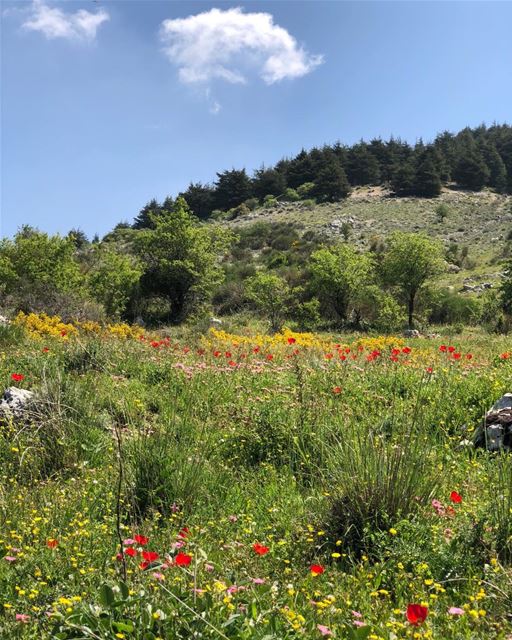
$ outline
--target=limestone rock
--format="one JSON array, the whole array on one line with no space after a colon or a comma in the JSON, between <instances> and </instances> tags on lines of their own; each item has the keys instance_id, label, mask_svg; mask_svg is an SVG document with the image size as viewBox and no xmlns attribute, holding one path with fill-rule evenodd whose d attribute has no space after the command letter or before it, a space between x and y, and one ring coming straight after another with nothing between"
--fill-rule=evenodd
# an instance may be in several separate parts
<instances>
[{"instance_id":1,"label":"limestone rock","mask_svg":"<svg viewBox=\"0 0 512 640\"><path fill-rule=\"evenodd\" d=\"M8 387L4 392L2 399L0 402L0 417L7 417L22 418L26 413L29 406L34 398L34 393L28 390L22 389L15 387Z\"/></svg>"},{"instance_id":2,"label":"limestone rock","mask_svg":"<svg viewBox=\"0 0 512 640\"><path fill-rule=\"evenodd\" d=\"M482 423L475 432L473 439L475 446L485 448L490 451L497 451L501 450L512 451L512 393L506 393L495 403L487 413Z\"/></svg>"}]
</instances>

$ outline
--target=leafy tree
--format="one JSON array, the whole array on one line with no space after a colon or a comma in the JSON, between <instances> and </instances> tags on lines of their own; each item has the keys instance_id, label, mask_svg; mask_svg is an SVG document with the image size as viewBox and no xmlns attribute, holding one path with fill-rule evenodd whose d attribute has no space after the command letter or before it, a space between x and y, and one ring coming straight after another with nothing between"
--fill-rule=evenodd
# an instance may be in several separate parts
<instances>
[{"instance_id":1,"label":"leafy tree","mask_svg":"<svg viewBox=\"0 0 512 640\"><path fill-rule=\"evenodd\" d=\"M215 190L211 185L191 182L186 191L178 195L178 196L184 198L194 215L201 219L206 219L215 207Z\"/></svg>"},{"instance_id":2,"label":"leafy tree","mask_svg":"<svg viewBox=\"0 0 512 640\"><path fill-rule=\"evenodd\" d=\"M338 201L348 196L350 192L350 187L344 170L337 162L333 161L321 170L315 182L315 186L311 193L315 197L320 201L326 201L331 202Z\"/></svg>"},{"instance_id":3,"label":"leafy tree","mask_svg":"<svg viewBox=\"0 0 512 640\"><path fill-rule=\"evenodd\" d=\"M277 332L281 330L291 299L292 293L285 279L277 275L263 271L261 271L246 280L246 294L249 300L253 302L257 308L270 322L270 328L272 332Z\"/></svg>"},{"instance_id":4,"label":"leafy tree","mask_svg":"<svg viewBox=\"0 0 512 640\"><path fill-rule=\"evenodd\" d=\"M226 211L237 206L252 196L252 185L250 180L246 173L245 169L239 170L232 169L221 173L217 173L217 180L215 184L215 207L222 210Z\"/></svg>"},{"instance_id":5,"label":"leafy tree","mask_svg":"<svg viewBox=\"0 0 512 640\"><path fill-rule=\"evenodd\" d=\"M13 240L5 239L0 242L0 257L3 273L8 275L6 293L13 291L19 293L25 291L40 292L42 296L44 290L53 289L60 292L67 292L80 289L81 277L79 265L75 258L75 245L72 239L62 237L58 235L52 236L27 226L21 229L15 236Z\"/></svg>"},{"instance_id":6,"label":"leafy tree","mask_svg":"<svg viewBox=\"0 0 512 640\"><path fill-rule=\"evenodd\" d=\"M337 320L343 323L347 321L351 313L355 312L355 321L359 323L358 303L361 299L362 290L374 283L374 266L372 257L368 254L360 254L351 245L341 244L333 247L320 249L312 253L309 266L311 274L311 289L314 295L318 297L325 309L334 314Z\"/></svg>"},{"instance_id":7,"label":"leafy tree","mask_svg":"<svg viewBox=\"0 0 512 640\"><path fill-rule=\"evenodd\" d=\"M397 232L388 238L388 247L380 266L381 271L384 282L397 290L407 307L409 328L413 328L414 322L414 312L417 296L424 286L441 272L443 264L442 255L442 247L438 242L420 234Z\"/></svg>"},{"instance_id":8,"label":"leafy tree","mask_svg":"<svg viewBox=\"0 0 512 640\"><path fill-rule=\"evenodd\" d=\"M230 231L216 226L211 228L201 225L191 212L184 198L178 198L175 203L171 215L156 219L156 228L143 230L135 239L135 251L142 265L141 297L159 296L168 300L170 309L169 320L180 321L209 302L214 288L223 280L223 272L218 259L219 254L224 252L231 242L233 237Z\"/></svg>"},{"instance_id":9,"label":"leafy tree","mask_svg":"<svg viewBox=\"0 0 512 640\"><path fill-rule=\"evenodd\" d=\"M94 257L94 266L88 274L88 285L93 298L103 305L108 315L112 317L121 317L125 311L128 303L134 293L142 274L141 266L134 257L128 254L119 252L107 244L103 244L96 249Z\"/></svg>"}]
</instances>

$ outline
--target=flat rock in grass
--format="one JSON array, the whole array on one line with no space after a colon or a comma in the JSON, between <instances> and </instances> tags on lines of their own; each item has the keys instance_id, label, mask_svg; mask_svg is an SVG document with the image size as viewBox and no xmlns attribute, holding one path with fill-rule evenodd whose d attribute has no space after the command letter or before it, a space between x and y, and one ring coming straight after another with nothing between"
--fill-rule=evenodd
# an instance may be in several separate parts
<instances>
[{"instance_id":1,"label":"flat rock in grass","mask_svg":"<svg viewBox=\"0 0 512 640\"><path fill-rule=\"evenodd\" d=\"M0 315L0 325L5 325L9 324L9 320L5 317L6 316Z\"/></svg>"},{"instance_id":2,"label":"flat rock in grass","mask_svg":"<svg viewBox=\"0 0 512 640\"><path fill-rule=\"evenodd\" d=\"M417 338L421 337L421 335L419 331L415 329L407 329L403 331L403 336L407 338Z\"/></svg>"},{"instance_id":3,"label":"flat rock in grass","mask_svg":"<svg viewBox=\"0 0 512 640\"><path fill-rule=\"evenodd\" d=\"M506 393L495 403L487 413L482 423L477 429L473 439L475 446L485 448L490 451L512 451L512 393Z\"/></svg>"},{"instance_id":4,"label":"flat rock in grass","mask_svg":"<svg viewBox=\"0 0 512 640\"><path fill-rule=\"evenodd\" d=\"M0 402L0 417L5 417L22 418L26 413L30 404L34 398L34 393L31 391L14 387L8 387L4 392L3 396Z\"/></svg>"}]
</instances>

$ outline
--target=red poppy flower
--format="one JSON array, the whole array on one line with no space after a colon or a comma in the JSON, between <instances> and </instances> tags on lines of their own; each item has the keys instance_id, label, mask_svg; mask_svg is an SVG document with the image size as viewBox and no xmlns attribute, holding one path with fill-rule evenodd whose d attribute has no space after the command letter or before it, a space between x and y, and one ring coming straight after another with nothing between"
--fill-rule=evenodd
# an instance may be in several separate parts
<instances>
[{"instance_id":1,"label":"red poppy flower","mask_svg":"<svg viewBox=\"0 0 512 640\"><path fill-rule=\"evenodd\" d=\"M340 356L340 360L345 361L346 361L347 357L346 359L346 355L342 354Z\"/></svg>"},{"instance_id":2,"label":"red poppy flower","mask_svg":"<svg viewBox=\"0 0 512 640\"><path fill-rule=\"evenodd\" d=\"M408 354L411 353L411 348L407 346L403 348L402 351L404 354Z\"/></svg>"},{"instance_id":3,"label":"red poppy flower","mask_svg":"<svg viewBox=\"0 0 512 640\"><path fill-rule=\"evenodd\" d=\"M453 346L449 346L448 348L448 352L451 353L453 353L455 351L455 347Z\"/></svg>"},{"instance_id":4,"label":"red poppy flower","mask_svg":"<svg viewBox=\"0 0 512 640\"><path fill-rule=\"evenodd\" d=\"M466 359L471 360L473 356L471 353L467 353L469 354L466 354Z\"/></svg>"},{"instance_id":5,"label":"red poppy flower","mask_svg":"<svg viewBox=\"0 0 512 640\"><path fill-rule=\"evenodd\" d=\"M46 541L46 546L51 549L55 549L58 545L58 540L54 539L55 538L51 538Z\"/></svg>"},{"instance_id":6,"label":"red poppy flower","mask_svg":"<svg viewBox=\"0 0 512 640\"><path fill-rule=\"evenodd\" d=\"M187 567L191 564L192 558L193 557L189 555L181 552L176 555L175 560L175 564L178 566L182 566Z\"/></svg>"},{"instance_id":7,"label":"red poppy flower","mask_svg":"<svg viewBox=\"0 0 512 640\"><path fill-rule=\"evenodd\" d=\"M137 543L143 546L147 544L149 542L149 538L142 535L136 534L138 535L134 535L134 538Z\"/></svg>"},{"instance_id":8,"label":"red poppy flower","mask_svg":"<svg viewBox=\"0 0 512 640\"><path fill-rule=\"evenodd\" d=\"M125 555L132 557L135 557L137 554L137 550L131 547L128 548L124 550Z\"/></svg>"},{"instance_id":9,"label":"red poppy flower","mask_svg":"<svg viewBox=\"0 0 512 640\"><path fill-rule=\"evenodd\" d=\"M177 537L184 538L188 537L189 533L189 528L187 527L183 527L179 532Z\"/></svg>"},{"instance_id":10,"label":"red poppy flower","mask_svg":"<svg viewBox=\"0 0 512 640\"><path fill-rule=\"evenodd\" d=\"M11 373L11 379L16 382L20 382L20 381L24 380L25 376L22 374L17 373L13 373L12 375Z\"/></svg>"},{"instance_id":11,"label":"red poppy flower","mask_svg":"<svg viewBox=\"0 0 512 640\"><path fill-rule=\"evenodd\" d=\"M296 339L292 337L289 337L288 340L288 344L294 344L296 343Z\"/></svg>"},{"instance_id":12,"label":"red poppy flower","mask_svg":"<svg viewBox=\"0 0 512 640\"><path fill-rule=\"evenodd\" d=\"M432 374L433 372L433 368L431 367L427 367L426 370L427 373Z\"/></svg>"},{"instance_id":13,"label":"red poppy flower","mask_svg":"<svg viewBox=\"0 0 512 640\"><path fill-rule=\"evenodd\" d=\"M158 348L160 346L160 342L156 341L151 341L151 347L156 348Z\"/></svg>"},{"instance_id":14,"label":"red poppy flower","mask_svg":"<svg viewBox=\"0 0 512 640\"><path fill-rule=\"evenodd\" d=\"M414 626L418 626L424 622L428 614L428 608L419 604L408 604L407 609L406 616L409 623Z\"/></svg>"},{"instance_id":15,"label":"red poppy flower","mask_svg":"<svg viewBox=\"0 0 512 640\"><path fill-rule=\"evenodd\" d=\"M146 561L151 562L155 561L159 558L159 554L157 552L143 551L142 556Z\"/></svg>"},{"instance_id":16,"label":"red poppy flower","mask_svg":"<svg viewBox=\"0 0 512 640\"><path fill-rule=\"evenodd\" d=\"M62 330L60 335L62 336L60 337L65 337L67 334L68 333L64 330Z\"/></svg>"},{"instance_id":17,"label":"red poppy flower","mask_svg":"<svg viewBox=\"0 0 512 640\"><path fill-rule=\"evenodd\" d=\"M231 360L228 363L229 366L233 367L237 366L237 363L235 361Z\"/></svg>"},{"instance_id":18,"label":"red poppy flower","mask_svg":"<svg viewBox=\"0 0 512 640\"><path fill-rule=\"evenodd\" d=\"M327 353L326 355L325 353L325 358L330 360L331 359L333 358L333 354L331 353Z\"/></svg>"},{"instance_id":19,"label":"red poppy flower","mask_svg":"<svg viewBox=\"0 0 512 640\"><path fill-rule=\"evenodd\" d=\"M332 391L334 394L338 394L341 393L342 389L340 386L337 386L333 387Z\"/></svg>"},{"instance_id":20,"label":"red poppy flower","mask_svg":"<svg viewBox=\"0 0 512 640\"><path fill-rule=\"evenodd\" d=\"M401 353L400 349L396 348L393 348L391 352L392 355L395 356L399 355Z\"/></svg>"},{"instance_id":21,"label":"red poppy flower","mask_svg":"<svg viewBox=\"0 0 512 640\"><path fill-rule=\"evenodd\" d=\"M229 359L233 356L232 355L231 352L227 351L225 353L225 357Z\"/></svg>"},{"instance_id":22,"label":"red poppy flower","mask_svg":"<svg viewBox=\"0 0 512 640\"><path fill-rule=\"evenodd\" d=\"M453 503L458 504L462 502L462 496L457 492L456 491L452 491L450 495L450 499Z\"/></svg>"},{"instance_id":23,"label":"red poppy flower","mask_svg":"<svg viewBox=\"0 0 512 640\"><path fill-rule=\"evenodd\" d=\"M214 357L217 358L221 355L220 351L214 351L213 354Z\"/></svg>"},{"instance_id":24,"label":"red poppy flower","mask_svg":"<svg viewBox=\"0 0 512 640\"><path fill-rule=\"evenodd\" d=\"M260 349L260 347L256 346L258 347L254 347L253 349L253 353L255 354L259 353Z\"/></svg>"},{"instance_id":25,"label":"red poppy flower","mask_svg":"<svg viewBox=\"0 0 512 640\"><path fill-rule=\"evenodd\" d=\"M273 355L271 354L267 354L266 358L269 362L270 361L273 359Z\"/></svg>"},{"instance_id":26,"label":"red poppy flower","mask_svg":"<svg viewBox=\"0 0 512 640\"><path fill-rule=\"evenodd\" d=\"M256 554L261 556L267 554L269 551L269 547L262 545L259 543L254 543L253 545L253 549Z\"/></svg>"},{"instance_id":27,"label":"red poppy flower","mask_svg":"<svg viewBox=\"0 0 512 640\"><path fill-rule=\"evenodd\" d=\"M149 561L142 561L139 565L139 569L144 570L150 565Z\"/></svg>"},{"instance_id":28,"label":"red poppy flower","mask_svg":"<svg viewBox=\"0 0 512 640\"><path fill-rule=\"evenodd\" d=\"M456 352L458 353L453 353L453 358L457 360L461 358L461 353Z\"/></svg>"},{"instance_id":29,"label":"red poppy flower","mask_svg":"<svg viewBox=\"0 0 512 640\"><path fill-rule=\"evenodd\" d=\"M507 352L503 352L505 353L500 354L500 359L501 359L505 360L510 358L511 356L511 354Z\"/></svg>"},{"instance_id":30,"label":"red poppy flower","mask_svg":"<svg viewBox=\"0 0 512 640\"><path fill-rule=\"evenodd\" d=\"M314 564L310 566L310 571L313 576L315 576L323 574L325 570L323 566L318 564Z\"/></svg>"},{"instance_id":31,"label":"red poppy flower","mask_svg":"<svg viewBox=\"0 0 512 640\"><path fill-rule=\"evenodd\" d=\"M49 348L48 347L44 347L42 350L43 353L45 353L49 352Z\"/></svg>"},{"instance_id":32,"label":"red poppy flower","mask_svg":"<svg viewBox=\"0 0 512 640\"><path fill-rule=\"evenodd\" d=\"M445 345L441 345L439 348L440 351L442 352L446 352L447 350L447 346Z\"/></svg>"},{"instance_id":33,"label":"red poppy flower","mask_svg":"<svg viewBox=\"0 0 512 640\"><path fill-rule=\"evenodd\" d=\"M394 356L392 356L391 355L390 360L394 362L398 362L399 361L398 357Z\"/></svg>"}]
</instances>

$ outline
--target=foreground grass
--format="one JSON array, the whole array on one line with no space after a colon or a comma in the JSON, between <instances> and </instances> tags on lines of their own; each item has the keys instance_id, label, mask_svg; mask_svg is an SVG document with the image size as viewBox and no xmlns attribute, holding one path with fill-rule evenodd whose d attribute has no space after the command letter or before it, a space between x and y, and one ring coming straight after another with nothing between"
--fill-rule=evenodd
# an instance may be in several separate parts
<instances>
[{"instance_id":1,"label":"foreground grass","mask_svg":"<svg viewBox=\"0 0 512 640\"><path fill-rule=\"evenodd\" d=\"M118 331L44 335L44 323L30 334L14 326L3 330L0 375L4 384L33 389L40 397L29 422L2 422L0 506L0 637L11 638L321 638L507 638L512 632L512 468L510 459L460 447L488 407L511 386L512 348L505 338L460 337L454 342L418 340L408 343L398 338L334 339L289 333L272 338L215 333L185 341ZM409 604L421 604L428 613L424 621L406 618ZM24 375L23 381L12 382L12 373Z\"/></svg>"}]
</instances>

